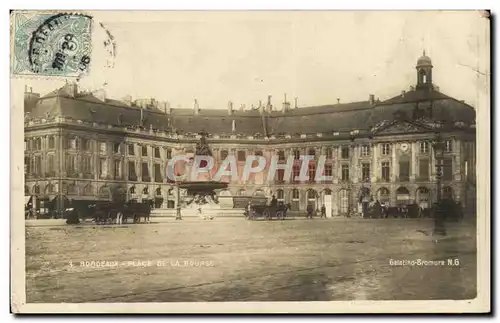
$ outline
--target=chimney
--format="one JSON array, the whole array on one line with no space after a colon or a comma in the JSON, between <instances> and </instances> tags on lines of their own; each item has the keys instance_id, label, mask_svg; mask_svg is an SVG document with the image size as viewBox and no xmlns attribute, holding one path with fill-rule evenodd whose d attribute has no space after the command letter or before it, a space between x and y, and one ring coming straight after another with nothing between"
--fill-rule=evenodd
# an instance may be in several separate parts
<instances>
[{"instance_id":1,"label":"chimney","mask_svg":"<svg viewBox=\"0 0 500 323\"><path fill-rule=\"evenodd\" d=\"M285 92L284 96L284 100L282 108L282 112L285 113L288 111L289 102L288 104L286 94Z\"/></svg>"},{"instance_id":2,"label":"chimney","mask_svg":"<svg viewBox=\"0 0 500 323\"><path fill-rule=\"evenodd\" d=\"M100 89L95 91L94 90L93 94L96 98L103 102L107 101L106 100L106 93L104 89Z\"/></svg>"},{"instance_id":3,"label":"chimney","mask_svg":"<svg viewBox=\"0 0 500 323\"><path fill-rule=\"evenodd\" d=\"M264 105L263 107L262 102L263 101L259 100L259 111L262 115L264 111Z\"/></svg>"},{"instance_id":4,"label":"chimney","mask_svg":"<svg viewBox=\"0 0 500 323\"><path fill-rule=\"evenodd\" d=\"M406 92L404 90L401 92L401 95L404 99Z\"/></svg>"},{"instance_id":5,"label":"chimney","mask_svg":"<svg viewBox=\"0 0 500 323\"><path fill-rule=\"evenodd\" d=\"M370 105L373 105L375 102L375 98L373 94L370 94L369 97L369 101Z\"/></svg>"},{"instance_id":6,"label":"chimney","mask_svg":"<svg viewBox=\"0 0 500 323\"><path fill-rule=\"evenodd\" d=\"M296 96L294 99L294 107L295 109L298 108L298 99Z\"/></svg>"},{"instance_id":7,"label":"chimney","mask_svg":"<svg viewBox=\"0 0 500 323\"><path fill-rule=\"evenodd\" d=\"M232 132L235 132L236 130L236 126L234 118L232 121Z\"/></svg>"},{"instance_id":8,"label":"chimney","mask_svg":"<svg viewBox=\"0 0 500 323\"><path fill-rule=\"evenodd\" d=\"M74 98L75 97L77 96L78 92L78 85L74 82L70 83L66 83L64 87L64 91L66 94L67 95Z\"/></svg>"},{"instance_id":9,"label":"chimney","mask_svg":"<svg viewBox=\"0 0 500 323\"><path fill-rule=\"evenodd\" d=\"M194 102L194 113L195 115L199 115L200 109L199 110L199 105L197 99L195 99Z\"/></svg>"},{"instance_id":10,"label":"chimney","mask_svg":"<svg viewBox=\"0 0 500 323\"><path fill-rule=\"evenodd\" d=\"M144 110L143 106L141 106L140 111L140 124L142 127L144 120Z\"/></svg>"},{"instance_id":11,"label":"chimney","mask_svg":"<svg viewBox=\"0 0 500 323\"><path fill-rule=\"evenodd\" d=\"M340 104L340 98L337 98L337 104Z\"/></svg>"},{"instance_id":12,"label":"chimney","mask_svg":"<svg viewBox=\"0 0 500 323\"><path fill-rule=\"evenodd\" d=\"M271 100L272 96L270 95L268 95L268 100L266 108L268 112L271 112L272 110L272 105Z\"/></svg>"},{"instance_id":13,"label":"chimney","mask_svg":"<svg viewBox=\"0 0 500 323\"><path fill-rule=\"evenodd\" d=\"M170 103L171 102L167 101L165 103L165 113L170 114L171 112L171 108Z\"/></svg>"},{"instance_id":14,"label":"chimney","mask_svg":"<svg viewBox=\"0 0 500 323\"><path fill-rule=\"evenodd\" d=\"M234 102L230 101L228 103L228 115L232 115L233 113L233 103Z\"/></svg>"}]
</instances>

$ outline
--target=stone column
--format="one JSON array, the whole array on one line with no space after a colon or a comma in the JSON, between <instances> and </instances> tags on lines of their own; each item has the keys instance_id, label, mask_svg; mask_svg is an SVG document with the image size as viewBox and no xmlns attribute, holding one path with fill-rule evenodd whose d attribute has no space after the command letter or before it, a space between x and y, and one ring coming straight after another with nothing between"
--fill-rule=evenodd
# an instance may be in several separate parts
<instances>
[{"instance_id":1,"label":"stone column","mask_svg":"<svg viewBox=\"0 0 500 323\"><path fill-rule=\"evenodd\" d=\"M374 183L378 180L377 179L379 176L378 153L378 145L377 143L373 143L371 147L372 151L372 167L371 165L372 170L372 174L371 179L372 177L372 183Z\"/></svg>"},{"instance_id":2,"label":"stone column","mask_svg":"<svg viewBox=\"0 0 500 323\"><path fill-rule=\"evenodd\" d=\"M430 176L429 177L431 182L435 182L436 180L436 175L435 177L436 171L436 162L434 152L434 148L430 144L429 151L430 169L430 173L429 171Z\"/></svg>"},{"instance_id":3,"label":"stone column","mask_svg":"<svg viewBox=\"0 0 500 323\"><path fill-rule=\"evenodd\" d=\"M398 168L396 150L396 143L392 143L391 146L392 158L391 169L392 171L391 182L395 182L398 176Z\"/></svg>"},{"instance_id":4,"label":"stone column","mask_svg":"<svg viewBox=\"0 0 500 323\"><path fill-rule=\"evenodd\" d=\"M462 174L464 174L462 159L463 161L463 153L461 145L461 141L454 139L453 142L453 148L452 146L454 158L452 160L452 165L453 177L455 181L463 181Z\"/></svg>"},{"instance_id":5,"label":"stone column","mask_svg":"<svg viewBox=\"0 0 500 323\"><path fill-rule=\"evenodd\" d=\"M411 149L411 164L410 181L413 182L416 180L417 174L417 156L416 152L417 146L416 142L412 141L410 145Z\"/></svg>"},{"instance_id":6,"label":"stone column","mask_svg":"<svg viewBox=\"0 0 500 323\"><path fill-rule=\"evenodd\" d=\"M352 146L352 153L351 164L352 174L349 175L352 176L352 183L354 183L355 184L359 182L359 167L358 163L359 163L358 157L359 145L356 145Z\"/></svg>"}]
</instances>

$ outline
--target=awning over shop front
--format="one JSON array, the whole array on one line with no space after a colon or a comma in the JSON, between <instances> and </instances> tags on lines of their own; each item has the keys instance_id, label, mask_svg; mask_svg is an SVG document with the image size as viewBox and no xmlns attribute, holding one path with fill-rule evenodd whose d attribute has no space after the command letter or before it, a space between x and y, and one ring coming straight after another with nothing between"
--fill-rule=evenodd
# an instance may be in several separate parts
<instances>
[{"instance_id":1,"label":"awning over shop front","mask_svg":"<svg viewBox=\"0 0 500 323\"><path fill-rule=\"evenodd\" d=\"M25 206L26 206L31 203L32 203L32 196L25 196Z\"/></svg>"}]
</instances>

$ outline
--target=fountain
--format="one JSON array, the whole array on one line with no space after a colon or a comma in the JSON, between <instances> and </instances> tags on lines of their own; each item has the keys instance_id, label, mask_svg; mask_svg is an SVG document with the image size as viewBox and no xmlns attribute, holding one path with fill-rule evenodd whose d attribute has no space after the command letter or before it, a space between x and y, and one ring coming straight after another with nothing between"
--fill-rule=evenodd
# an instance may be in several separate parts
<instances>
[{"instance_id":1,"label":"fountain","mask_svg":"<svg viewBox=\"0 0 500 323\"><path fill-rule=\"evenodd\" d=\"M187 216L199 216L203 218L213 218L220 215L225 216L243 216L244 210L233 208L233 198L230 196L217 196L216 190L227 189L228 183L211 180L211 172L205 173L205 178L193 180L177 182L176 214L177 219ZM211 152L206 139L207 133L203 131L199 133L200 139L196 146L195 156L212 156ZM165 215L169 215L173 210L156 209L152 212L158 216ZM193 162L193 156L186 165L185 174L191 174L192 168L195 166ZM199 167L204 167L202 160ZM180 190L185 192L181 195Z\"/></svg>"}]
</instances>

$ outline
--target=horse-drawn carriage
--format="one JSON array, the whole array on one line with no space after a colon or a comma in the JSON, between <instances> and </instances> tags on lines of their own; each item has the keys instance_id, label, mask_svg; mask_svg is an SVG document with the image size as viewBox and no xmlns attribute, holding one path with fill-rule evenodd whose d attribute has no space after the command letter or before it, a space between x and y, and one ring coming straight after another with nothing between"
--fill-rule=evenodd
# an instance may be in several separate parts
<instances>
[{"instance_id":1,"label":"horse-drawn carriage","mask_svg":"<svg viewBox=\"0 0 500 323\"><path fill-rule=\"evenodd\" d=\"M128 219L132 219L134 223L140 223L142 218L144 218L144 222L149 222L153 201L147 200L141 203L134 200L126 202L94 201L73 200L70 208L66 209L65 216L67 224L78 224L82 220L92 219L97 224L102 224L115 223L119 224L128 222Z\"/></svg>"},{"instance_id":2,"label":"horse-drawn carriage","mask_svg":"<svg viewBox=\"0 0 500 323\"><path fill-rule=\"evenodd\" d=\"M268 200L266 197L262 197L258 198L254 197L250 201L246 208L245 215L248 220L255 220L259 218L263 218L266 220L270 220L274 218L281 220L285 220L287 212L290 208L290 204L285 204L281 202L277 202L273 203L272 199L268 204Z\"/></svg>"}]
</instances>

